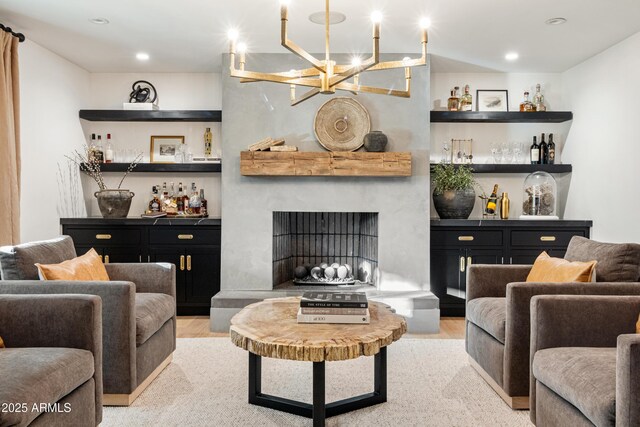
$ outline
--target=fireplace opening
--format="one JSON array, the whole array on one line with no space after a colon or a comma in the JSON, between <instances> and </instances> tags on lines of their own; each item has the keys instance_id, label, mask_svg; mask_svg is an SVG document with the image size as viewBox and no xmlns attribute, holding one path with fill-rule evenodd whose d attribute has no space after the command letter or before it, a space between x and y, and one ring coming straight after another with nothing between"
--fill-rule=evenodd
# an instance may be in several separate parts
<instances>
[{"instance_id":1,"label":"fireplace opening","mask_svg":"<svg viewBox=\"0 0 640 427\"><path fill-rule=\"evenodd\" d=\"M376 285L378 265L378 213L364 212L273 212L273 287L289 284L304 285Z\"/></svg>"}]
</instances>

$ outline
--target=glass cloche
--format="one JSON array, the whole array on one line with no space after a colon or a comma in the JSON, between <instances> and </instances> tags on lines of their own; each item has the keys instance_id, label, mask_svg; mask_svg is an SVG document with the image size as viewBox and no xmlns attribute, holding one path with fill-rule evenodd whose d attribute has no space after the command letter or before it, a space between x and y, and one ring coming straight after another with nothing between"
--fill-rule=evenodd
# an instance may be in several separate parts
<instances>
[{"instance_id":1,"label":"glass cloche","mask_svg":"<svg viewBox=\"0 0 640 427\"><path fill-rule=\"evenodd\" d=\"M556 180L548 173L540 171L529 174L524 182L523 189L523 202L521 219L559 219L557 212L557 187Z\"/></svg>"}]
</instances>

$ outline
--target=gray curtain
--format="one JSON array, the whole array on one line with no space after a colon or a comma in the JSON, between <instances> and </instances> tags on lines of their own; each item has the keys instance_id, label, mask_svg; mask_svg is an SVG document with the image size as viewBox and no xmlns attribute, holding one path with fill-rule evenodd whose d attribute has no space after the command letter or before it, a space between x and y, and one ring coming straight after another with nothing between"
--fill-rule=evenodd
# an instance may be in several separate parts
<instances>
[{"instance_id":1,"label":"gray curtain","mask_svg":"<svg viewBox=\"0 0 640 427\"><path fill-rule=\"evenodd\" d=\"M10 245L19 243L20 237L20 172L19 89L18 47L18 39L7 32L0 31L0 193L4 202L0 212L0 245Z\"/></svg>"}]
</instances>

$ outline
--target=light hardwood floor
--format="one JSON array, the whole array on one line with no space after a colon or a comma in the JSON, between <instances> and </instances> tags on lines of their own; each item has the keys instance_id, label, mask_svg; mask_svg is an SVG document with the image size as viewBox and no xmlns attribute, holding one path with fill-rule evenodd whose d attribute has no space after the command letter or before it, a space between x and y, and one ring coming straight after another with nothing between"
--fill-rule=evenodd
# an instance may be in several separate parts
<instances>
[{"instance_id":1,"label":"light hardwood floor","mask_svg":"<svg viewBox=\"0 0 640 427\"><path fill-rule=\"evenodd\" d=\"M177 323L177 338L221 337L229 336L227 333L212 333L209 329L209 316L178 316ZM464 318L454 317L443 317L440 321L440 333L436 334L406 334L406 338L441 339L464 339Z\"/></svg>"}]
</instances>

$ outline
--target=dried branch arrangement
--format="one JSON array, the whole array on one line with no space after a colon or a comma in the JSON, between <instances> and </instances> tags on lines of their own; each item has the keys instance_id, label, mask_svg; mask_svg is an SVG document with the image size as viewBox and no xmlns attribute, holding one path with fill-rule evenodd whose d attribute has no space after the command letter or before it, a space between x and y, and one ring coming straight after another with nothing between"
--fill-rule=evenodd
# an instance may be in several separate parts
<instances>
[{"instance_id":1,"label":"dried branch arrangement","mask_svg":"<svg viewBox=\"0 0 640 427\"><path fill-rule=\"evenodd\" d=\"M101 169L101 162L96 159L92 154L91 148L86 144L83 151L74 150L71 156L64 156L67 158L78 166L82 172L89 176L97 183L100 190L104 190L108 189L104 181ZM142 160L143 154L139 153L128 167L118 185L117 189L120 189L123 182L126 177L138 164Z\"/></svg>"}]
</instances>

